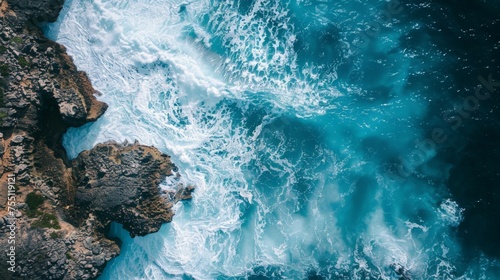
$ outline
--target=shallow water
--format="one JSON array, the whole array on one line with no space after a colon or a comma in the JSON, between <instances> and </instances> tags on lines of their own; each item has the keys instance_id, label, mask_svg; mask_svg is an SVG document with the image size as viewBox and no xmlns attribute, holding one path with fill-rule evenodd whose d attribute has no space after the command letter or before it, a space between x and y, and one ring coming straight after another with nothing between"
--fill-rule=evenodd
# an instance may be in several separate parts
<instances>
[{"instance_id":1,"label":"shallow water","mask_svg":"<svg viewBox=\"0 0 500 280\"><path fill-rule=\"evenodd\" d=\"M500 263L482 254L473 260L465 259L457 231L466 209L457 203L446 185L452 164L438 157L440 147L425 142L434 122L439 124L442 108L453 108L454 99L442 97L457 83L438 70L449 62L450 55L432 43L425 25L413 16L424 4L402 4L389 9L386 1L220 1L216 0L183 2L151 0L139 1L71 0L66 2L58 21L45 27L46 35L66 46L76 65L87 73L109 109L97 122L69 130L63 139L70 158L104 140L139 141L170 154L181 171L183 182L197 185L193 200L176 205L176 216L157 233L133 239L117 224L111 231L124 241L121 255L109 263L100 279L230 279L239 278L270 279L397 279L403 275L417 279L496 278ZM363 30L382 15L385 22L373 36L363 37ZM452 138L445 146L463 146L461 137ZM167 180L162 187L172 188Z\"/></svg>"}]
</instances>

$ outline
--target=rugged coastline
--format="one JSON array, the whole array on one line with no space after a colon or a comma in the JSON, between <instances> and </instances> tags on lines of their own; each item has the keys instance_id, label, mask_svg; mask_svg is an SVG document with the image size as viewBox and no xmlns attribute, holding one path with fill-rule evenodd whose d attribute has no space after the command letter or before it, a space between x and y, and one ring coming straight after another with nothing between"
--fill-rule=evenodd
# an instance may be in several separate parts
<instances>
[{"instance_id":1,"label":"rugged coastline","mask_svg":"<svg viewBox=\"0 0 500 280\"><path fill-rule=\"evenodd\" d=\"M94 121L106 111L107 105L94 98L95 91L85 73L77 70L64 47L46 38L35 22L55 21L62 7L63 1L0 1L0 159L0 246L2 253L0 259L0 274L2 279L94 279L98 277L109 260L119 254L119 245L105 236L112 221L120 223L134 236L142 236L159 230L161 224L171 221L173 214L172 205L179 200L190 198L193 188L180 185L176 193L166 194L161 192L158 185L167 176L174 176L177 169L168 156L163 154L155 148L133 143L120 144L111 142L100 144L89 151L84 151L74 160L69 160L61 143L62 136L68 128ZM12 245L15 249L15 261L9 264Z\"/></svg>"}]
</instances>

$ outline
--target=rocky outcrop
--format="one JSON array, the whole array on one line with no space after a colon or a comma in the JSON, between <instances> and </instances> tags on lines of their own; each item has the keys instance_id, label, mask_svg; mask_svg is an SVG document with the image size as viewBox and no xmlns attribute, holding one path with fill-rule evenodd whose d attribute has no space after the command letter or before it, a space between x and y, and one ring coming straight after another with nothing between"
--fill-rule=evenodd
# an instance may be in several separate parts
<instances>
[{"instance_id":1,"label":"rocky outcrop","mask_svg":"<svg viewBox=\"0 0 500 280\"><path fill-rule=\"evenodd\" d=\"M76 207L86 213L94 213L105 226L114 221L122 224L124 228L130 232L131 236L139 235L141 236L158 231L162 224L171 221L172 211L165 211L173 206L168 196L160 195L158 185L165 175L171 175L178 169L170 162L169 157L150 147L138 145L119 145L115 143L98 144L94 149L82 152L73 162L73 168L77 184Z\"/></svg>"},{"instance_id":2,"label":"rocky outcrop","mask_svg":"<svg viewBox=\"0 0 500 280\"><path fill-rule=\"evenodd\" d=\"M130 231L131 236L142 235L157 231L162 223L169 222L173 217L172 205L179 200L190 198L193 188L179 185L178 190L171 193L161 191L158 184L167 176L172 176L177 170L168 157L152 147L133 144L104 143L82 153L73 161L69 160L61 143L62 136L69 127L82 125L97 119L105 112L107 105L97 100L95 91L85 73L77 70L64 47L47 39L37 26L37 21L55 21L64 1L52 0L32 1L0 0L0 216L0 279L93 279L99 276L108 261L119 254L119 245L106 237L111 222L115 221L123 224L124 228ZM15 249L15 261L8 255L13 245Z\"/></svg>"},{"instance_id":3,"label":"rocky outcrop","mask_svg":"<svg viewBox=\"0 0 500 280\"><path fill-rule=\"evenodd\" d=\"M163 223L170 222L174 214L172 210L173 203L181 199L189 198L192 187L184 188L180 184L177 192L163 192L159 187L160 182L167 176L172 176L177 169L171 162L169 156L161 153L156 148L135 144L122 144L108 142L83 152L67 166L51 157L51 151L45 149L46 156L34 155L33 170L29 175L40 176L44 181L52 179L51 186L42 183L37 187L31 187L22 183L16 184L19 188L18 197L24 202L18 204L14 224L8 213L3 218L0 227L4 237L8 236L10 230L9 225L15 224L16 238L16 273L2 271L2 275L13 277L8 279L93 279L100 275L106 263L112 258L119 254L119 246L112 240L106 238L111 222L119 222L129 231L131 236L142 235L158 231ZM54 187L62 182L75 192L54 192ZM39 165L49 166L52 170L47 177L38 174ZM2 238L0 242L0 247L8 248L8 238ZM72 199L61 199L60 193L64 193ZM39 204L27 197L39 198ZM4 264L8 259L3 259Z\"/></svg>"}]
</instances>

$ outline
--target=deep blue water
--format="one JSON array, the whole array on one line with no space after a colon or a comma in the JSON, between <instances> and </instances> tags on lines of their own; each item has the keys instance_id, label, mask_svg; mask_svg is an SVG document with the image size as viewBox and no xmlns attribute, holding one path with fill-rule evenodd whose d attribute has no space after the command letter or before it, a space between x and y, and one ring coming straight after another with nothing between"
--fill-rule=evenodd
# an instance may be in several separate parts
<instances>
[{"instance_id":1,"label":"deep blue water","mask_svg":"<svg viewBox=\"0 0 500 280\"><path fill-rule=\"evenodd\" d=\"M185 2L150 0L141 1L69 0L57 22L46 26L46 35L66 46L80 69L86 71L110 108L98 122L69 130L63 141L71 157L105 140L138 140L170 154L180 168L183 182L198 185L193 200L177 205L174 222L164 225L158 233L133 239L118 225L114 225L111 233L123 239L122 254L109 263L101 279L413 279L495 279L500 278L498 208L498 133L500 125L496 94L486 86L474 91L490 74L498 78L498 31L500 5L494 1L458 3L414 1L195 1ZM175 183L169 180L161 187L172 188Z\"/></svg>"}]
</instances>

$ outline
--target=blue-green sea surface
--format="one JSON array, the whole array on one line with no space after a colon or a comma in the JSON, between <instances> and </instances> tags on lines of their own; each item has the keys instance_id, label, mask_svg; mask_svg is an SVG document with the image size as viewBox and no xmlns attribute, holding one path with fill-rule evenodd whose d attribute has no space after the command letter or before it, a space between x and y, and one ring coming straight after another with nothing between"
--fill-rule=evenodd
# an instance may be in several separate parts
<instances>
[{"instance_id":1,"label":"blue-green sea surface","mask_svg":"<svg viewBox=\"0 0 500 280\"><path fill-rule=\"evenodd\" d=\"M102 93L99 99L109 104L109 109L97 122L70 129L63 139L70 158L104 140L139 141L168 153L179 167L183 182L197 185L193 200L176 204L174 220L156 233L132 239L119 225L114 224L111 233L123 240L121 255L109 263L100 279L402 279L496 279L500 262L483 254L472 260L464 258L464 249L457 235L457 228L463 219L464 207L458 204L446 186L451 165L437 157L438 147L423 142L424 148L418 149L418 143L428 138L434 119L440 120L442 112L432 102L446 95L455 82L438 69L456 59L436 47L423 23L410 16L411 10L427 8L397 1L295 0L264 1L204 0L183 1L163 0L67 0L57 22L44 27L46 34L66 47L79 69L87 72L95 88ZM170 189L177 182L168 179L161 188ZM445 100L439 106L453 108L453 100Z\"/></svg>"}]
</instances>

